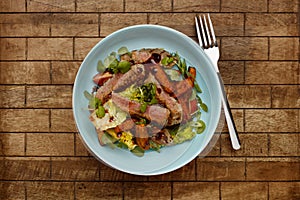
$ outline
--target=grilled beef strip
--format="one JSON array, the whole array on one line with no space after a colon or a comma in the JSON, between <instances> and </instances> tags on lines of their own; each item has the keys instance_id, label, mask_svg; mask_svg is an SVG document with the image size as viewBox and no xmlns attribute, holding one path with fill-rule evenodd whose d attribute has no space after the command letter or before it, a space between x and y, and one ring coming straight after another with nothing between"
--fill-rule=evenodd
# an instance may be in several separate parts
<instances>
[{"instance_id":1,"label":"grilled beef strip","mask_svg":"<svg viewBox=\"0 0 300 200\"><path fill-rule=\"evenodd\" d=\"M125 97L124 97L117 93L113 92L112 93L112 97L113 103L115 103L118 107L124 111L129 113L131 115L135 115L148 119L152 124L152 122L158 126L159 127L164 127L167 123L170 114L169 110L158 105L148 105L145 112L143 114L140 110L141 104L137 102L130 100Z\"/></svg>"},{"instance_id":2,"label":"grilled beef strip","mask_svg":"<svg viewBox=\"0 0 300 200\"><path fill-rule=\"evenodd\" d=\"M176 84L174 84L173 88L175 89L173 90L176 97L179 98L182 96L186 96L190 97L192 93L193 88L192 83L190 78L186 78L188 79L185 79L181 81L177 81Z\"/></svg>"},{"instance_id":3,"label":"grilled beef strip","mask_svg":"<svg viewBox=\"0 0 300 200\"><path fill-rule=\"evenodd\" d=\"M162 87L156 78L150 73L148 77L145 81L147 83L153 83L155 84L157 89L156 94L156 96L160 103L164 104L170 111L170 117L169 117L167 125L169 126L177 124L181 122L182 120L182 116L183 114L181 105L178 102L175 98L171 97L168 93L164 91Z\"/></svg>"},{"instance_id":4,"label":"grilled beef strip","mask_svg":"<svg viewBox=\"0 0 300 200\"><path fill-rule=\"evenodd\" d=\"M135 126L135 125L134 121L130 118L128 119L127 119L122 123L116 127L116 132L127 131L128 131L134 128Z\"/></svg>"},{"instance_id":5,"label":"grilled beef strip","mask_svg":"<svg viewBox=\"0 0 300 200\"><path fill-rule=\"evenodd\" d=\"M173 85L168 76L160 65L154 64L148 64L147 67L151 68L151 71L152 73L156 78L164 90L170 94L173 94Z\"/></svg>"},{"instance_id":6,"label":"grilled beef strip","mask_svg":"<svg viewBox=\"0 0 300 200\"><path fill-rule=\"evenodd\" d=\"M113 90L113 88L114 86L123 75L124 74L118 73L116 74L114 74L114 76L104 83L104 85L98 89L96 94L95 97L101 100L102 104L103 104L108 100L109 96Z\"/></svg>"},{"instance_id":7,"label":"grilled beef strip","mask_svg":"<svg viewBox=\"0 0 300 200\"><path fill-rule=\"evenodd\" d=\"M107 72L100 73L96 74L93 78L94 83L95 83L100 86L101 86L107 81L114 76L113 75L113 74L107 71Z\"/></svg>"},{"instance_id":8,"label":"grilled beef strip","mask_svg":"<svg viewBox=\"0 0 300 200\"><path fill-rule=\"evenodd\" d=\"M139 83L143 82L144 78L146 73L145 74L145 69L143 65L141 64L135 64L137 65L133 65L129 71L127 72L121 77L119 79L113 87L113 90L116 91L120 91L126 88L130 85L134 83L140 84Z\"/></svg>"}]
</instances>

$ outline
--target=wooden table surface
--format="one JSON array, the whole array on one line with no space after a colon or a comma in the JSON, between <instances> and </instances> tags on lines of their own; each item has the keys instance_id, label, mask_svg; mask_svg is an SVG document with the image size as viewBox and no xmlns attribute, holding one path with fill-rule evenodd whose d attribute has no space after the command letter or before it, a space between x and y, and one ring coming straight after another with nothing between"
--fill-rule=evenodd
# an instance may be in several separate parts
<instances>
[{"instance_id":1,"label":"wooden table surface","mask_svg":"<svg viewBox=\"0 0 300 200\"><path fill-rule=\"evenodd\" d=\"M280 199L293 200L300 199L300 144L299 128L300 124L299 31L299 0L110 0L0 0L0 169L0 199L170 199ZM72 92L75 75L83 59L92 46L109 34L123 27L136 24L158 24L168 26L180 31L195 39L194 15L210 12L220 46L221 58L219 63L243 148L233 152L226 127L213 150L206 158L197 158L185 166L175 171L164 175L144 177L127 174L110 168L100 163L87 152L78 136L72 114Z\"/></svg>"}]
</instances>

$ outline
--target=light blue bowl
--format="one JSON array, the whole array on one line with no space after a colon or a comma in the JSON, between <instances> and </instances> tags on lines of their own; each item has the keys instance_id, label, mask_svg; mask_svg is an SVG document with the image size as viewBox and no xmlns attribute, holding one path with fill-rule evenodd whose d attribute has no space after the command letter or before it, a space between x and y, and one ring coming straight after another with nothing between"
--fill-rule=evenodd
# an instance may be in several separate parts
<instances>
[{"instance_id":1,"label":"light blue bowl","mask_svg":"<svg viewBox=\"0 0 300 200\"><path fill-rule=\"evenodd\" d=\"M206 148L214 134L219 122L221 111L221 91L217 75L209 59L204 53L202 49L190 38L182 33L167 27L155 25L137 25L122 29L111 34L96 44L88 54L82 63L79 69L75 80L73 92L73 112L76 124L82 140L87 149L99 160L111 167L127 173L138 175L156 175L170 172L179 168L190 162ZM84 90L91 91L94 85L92 78L97 72L96 68L98 60L104 60L111 52L116 51L122 46L126 46L129 50L145 48L163 48L170 52L178 52L181 57L185 58L190 65L197 68L197 80L203 92L200 95L202 99L207 105L209 109L208 113L202 112L201 118L206 122L206 130L191 141L178 145L163 148L160 153L152 151L146 152L143 157L138 157L126 150L122 149L112 149L106 146L100 146L95 128L89 120L88 101L83 94Z\"/></svg>"}]
</instances>

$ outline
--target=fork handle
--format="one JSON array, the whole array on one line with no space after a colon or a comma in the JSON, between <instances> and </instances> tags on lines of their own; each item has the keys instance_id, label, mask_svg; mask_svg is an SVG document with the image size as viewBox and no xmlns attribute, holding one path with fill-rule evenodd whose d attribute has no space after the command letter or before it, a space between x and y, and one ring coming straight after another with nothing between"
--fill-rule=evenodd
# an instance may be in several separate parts
<instances>
[{"instance_id":1,"label":"fork handle","mask_svg":"<svg viewBox=\"0 0 300 200\"><path fill-rule=\"evenodd\" d=\"M217 73L221 87L222 95L222 99L224 110L226 120L229 131L230 138L233 149L237 150L240 149L240 142L235 124L233 118L230 107L225 90L225 89L221 76L219 72L217 72Z\"/></svg>"}]
</instances>

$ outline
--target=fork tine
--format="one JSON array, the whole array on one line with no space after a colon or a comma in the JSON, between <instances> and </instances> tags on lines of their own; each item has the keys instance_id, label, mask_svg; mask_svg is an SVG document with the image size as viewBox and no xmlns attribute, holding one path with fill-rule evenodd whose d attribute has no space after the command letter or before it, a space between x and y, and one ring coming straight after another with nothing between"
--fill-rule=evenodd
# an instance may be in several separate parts
<instances>
[{"instance_id":1,"label":"fork tine","mask_svg":"<svg viewBox=\"0 0 300 200\"><path fill-rule=\"evenodd\" d=\"M211 47L212 45L212 41L210 36L210 32L208 27L207 22L205 15L203 16L204 20L203 19L204 23L206 32L207 43L208 47Z\"/></svg>"},{"instance_id":2,"label":"fork tine","mask_svg":"<svg viewBox=\"0 0 300 200\"><path fill-rule=\"evenodd\" d=\"M213 45L216 46L217 46L217 42L214 31L211 19L209 13L208 14L208 19L210 27L212 37L213 41Z\"/></svg>"},{"instance_id":3,"label":"fork tine","mask_svg":"<svg viewBox=\"0 0 300 200\"><path fill-rule=\"evenodd\" d=\"M202 20L201 16L199 16L200 27L202 32L203 46L203 48L206 48L207 46L206 36L206 32L205 32Z\"/></svg>"},{"instance_id":4,"label":"fork tine","mask_svg":"<svg viewBox=\"0 0 300 200\"><path fill-rule=\"evenodd\" d=\"M199 28L199 26L197 17L195 17L196 30L198 38L199 43L202 48L203 46L203 42L202 44L201 36Z\"/></svg>"}]
</instances>

